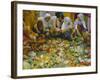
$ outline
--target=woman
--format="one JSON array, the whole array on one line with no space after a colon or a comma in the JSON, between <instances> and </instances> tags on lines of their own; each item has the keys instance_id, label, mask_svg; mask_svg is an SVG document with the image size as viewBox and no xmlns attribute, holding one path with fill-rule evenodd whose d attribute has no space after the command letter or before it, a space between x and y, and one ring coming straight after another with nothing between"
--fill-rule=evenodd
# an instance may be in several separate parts
<instances>
[{"instance_id":1,"label":"woman","mask_svg":"<svg viewBox=\"0 0 100 80\"><path fill-rule=\"evenodd\" d=\"M83 36L83 32L87 31L87 29L86 24L84 19L84 15L80 13L81 14L78 14L76 19L74 23L75 32L78 34L76 35Z\"/></svg>"},{"instance_id":2,"label":"woman","mask_svg":"<svg viewBox=\"0 0 100 80\"><path fill-rule=\"evenodd\" d=\"M65 38L68 40L72 40L72 35L71 37L72 31L72 22L70 18L68 17L66 17L65 16L64 21L61 27L62 33L63 33Z\"/></svg>"}]
</instances>

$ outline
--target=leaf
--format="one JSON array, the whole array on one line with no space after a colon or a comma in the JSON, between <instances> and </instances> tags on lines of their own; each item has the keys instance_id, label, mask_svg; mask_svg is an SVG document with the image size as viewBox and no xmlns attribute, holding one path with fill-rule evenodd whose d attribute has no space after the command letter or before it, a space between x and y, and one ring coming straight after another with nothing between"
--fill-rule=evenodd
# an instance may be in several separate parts
<instances>
[{"instance_id":1,"label":"leaf","mask_svg":"<svg viewBox=\"0 0 100 80\"><path fill-rule=\"evenodd\" d=\"M30 69L31 67L31 65L26 61L24 61L23 64L23 69Z\"/></svg>"}]
</instances>

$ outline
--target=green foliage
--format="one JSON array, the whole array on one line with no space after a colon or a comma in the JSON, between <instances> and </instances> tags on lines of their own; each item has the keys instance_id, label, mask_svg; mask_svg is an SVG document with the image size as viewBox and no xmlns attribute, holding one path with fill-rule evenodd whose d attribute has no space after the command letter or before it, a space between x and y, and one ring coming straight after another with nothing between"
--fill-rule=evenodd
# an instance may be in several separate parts
<instances>
[{"instance_id":1,"label":"green foliage","mask_svg":"<svg viewBox=\"0 0 100 80\"><path fill-rule=\"evenodd\" d=\"M46 68L52 68L63 67L82 66L88 66L90 65L90 61L89 63L87 63L90 59L91 58L87 56L90 54L89 51L85 45L86 44L81 41L79 40L81 39L76 39L76 42L75 40L71 42L64 39L58 38L54 39L56 38L50 38L52 39L48 39L47 38L46 43L43 44L38 46L38 48L42 46L43 49L39 51L31 51L30 56L26 56L29 58L24 59L25 64L24 62L23 66L25 66L22 68L27 69L31 69Z\"/></svg>"}]
</instances>

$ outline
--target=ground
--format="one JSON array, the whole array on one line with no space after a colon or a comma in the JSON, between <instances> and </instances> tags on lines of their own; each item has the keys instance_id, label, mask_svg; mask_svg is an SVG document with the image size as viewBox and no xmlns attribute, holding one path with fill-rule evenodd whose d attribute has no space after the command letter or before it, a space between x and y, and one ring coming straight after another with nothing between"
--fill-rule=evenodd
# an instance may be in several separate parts
<instances>
[{"instance_id":1,"label":"ground","mask_svg":"<svg viewBox=\"0 0 100 80\"><path fill-rule=\"evenodd\" d=\"M31 46L30 44L31 50L27 52L29 54L27 55L24 54L23 65L23 69L31 69L46 68L51 68L66 67L77 67L90 66L91 64L91 59L90 46L86 46L88 45L82 41L80 37L76 38L75 40L69 41L65 39L59 38L50 38L44 39L46 38L41 38L34 42L31 42Z\"/></svg>"}]
</instances>

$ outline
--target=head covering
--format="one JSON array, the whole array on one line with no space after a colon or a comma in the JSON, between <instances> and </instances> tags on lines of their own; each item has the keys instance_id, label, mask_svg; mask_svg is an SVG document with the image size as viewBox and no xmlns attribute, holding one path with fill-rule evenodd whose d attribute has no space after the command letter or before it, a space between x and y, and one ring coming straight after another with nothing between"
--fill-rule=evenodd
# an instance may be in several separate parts
<instances>
[{"instance_id":1,"label":"head covering","mask_svg":"<svg viewBox=\"0 0 100 80\"><path fill-rule=\"evenodd\" d=\"M72 22L70 18L69 17L65 17L64 20L63 24L62 25L62 30L64 30L72 26Z\"/></svg>"},{"instance_id":2,"label":"head covering","mask_svg":"<svg viewBox=\"0 0 100 80\"><path fill-rule=\"evenodd\" d=\"M77 15L77 18L80 18L82 21L84 19L84 15L81 13Z\"/></svg>"},{"instance_id":3,"label":"head covering","mask_svg":"<svg viewBox=\"0 0 100 80\"><path fill-rule=\"evenodd\" d=\"M77 19L78 18L81 20L76 19L74 23L75 29L77 29L77 25L79 25L85 29L86 29L86 24L84 18L84 14L81 13L77 15Z\"/></svg>"},{"instance_id":4,"label":"head covering","mask_svg":"<svg viewBox=\"0 0 100 80\"><path fill-rule=\"evenodd\" d=\"M64 22L68 22L66 23L71 22L71 19L69 17L65 17L64 20Z\"/></svg>"},{"instance_id":5,"label":"head covering","mask_svg":"<svg viewBox=\"0 0 100 80\"><path fill-rule=\"evenodd\" d=\"M50 17L52 16L48 13L47 12L44 16L44 18L49 17Z\"/></svg>"},{"instance_id":6,"label":"head covering","mask_svg":"<svg viewBox=\"0 0 100 80\"><path fill-rule=\"evenodd\" d=\"M38 17L38 21L43 20L43 17Z\"/></svg>"}]
</instances>

